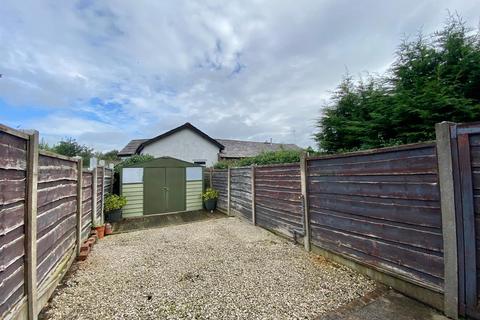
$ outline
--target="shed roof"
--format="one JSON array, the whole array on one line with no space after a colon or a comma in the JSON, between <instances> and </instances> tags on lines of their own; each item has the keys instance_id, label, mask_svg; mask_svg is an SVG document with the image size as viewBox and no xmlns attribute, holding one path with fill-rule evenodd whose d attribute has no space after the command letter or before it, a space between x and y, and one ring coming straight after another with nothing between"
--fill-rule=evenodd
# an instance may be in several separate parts
<instances>
[{"instance_id":1,"label":"shed roof","mask_svg":"<svg viewBox=\"0 0 480 320\"><path fill-rule=\"evenodd\" d=\"M125 168L168 168L173 167L171 168L186 167L201 167L201 165L196 164L185 161L170 157L160 157L146 162L125 166Z\"/></svg>"}]
</instances>

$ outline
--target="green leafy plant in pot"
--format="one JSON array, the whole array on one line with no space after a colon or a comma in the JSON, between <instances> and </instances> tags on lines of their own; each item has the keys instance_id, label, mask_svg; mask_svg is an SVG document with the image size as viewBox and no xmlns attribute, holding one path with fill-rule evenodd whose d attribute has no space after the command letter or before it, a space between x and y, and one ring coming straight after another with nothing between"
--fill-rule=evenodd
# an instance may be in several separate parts
<instances>
[{"instance_id":1,"label":"green leafy plant in pot","mask_svg":"<svg viewBox=\"0 0 480 320\"><path fill-rule=\"evenodd\" d=\"M217 202L218 196L219 195L217 190L211 188L207 188L205 192L202 195L203 201L204 199L204 204L205 208L211 212L213 212L213 210L215 210Z\"/></svg>"},{"instance_id":2,"label":"green leafy plant in pot","mask_svg":"<svg viewBox=\"0 0 480 320\"><path fill-rule=\"evenodd\" d=\"M122 220L122 211L121 209L127 204L127 200L126 197L113 194L110 195L109 195L105 198L104 207L105 217L106 221L113 222L117 222L121 220Z\"/></svg>"}]
</instances>

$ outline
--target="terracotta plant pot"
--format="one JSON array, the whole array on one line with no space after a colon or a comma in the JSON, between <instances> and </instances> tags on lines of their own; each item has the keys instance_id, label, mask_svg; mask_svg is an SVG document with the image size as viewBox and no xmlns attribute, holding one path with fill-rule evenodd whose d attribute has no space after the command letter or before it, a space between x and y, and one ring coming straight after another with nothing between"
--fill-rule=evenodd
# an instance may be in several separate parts
<instances>
[{"instance_id":1,"label":"terracotta plant pot","mask_svg":"<svg viewBox=\"0 0 480 320\"><path fill-rule=\"evenodd\" d=\"M97 232L98 238L100 239L104 238L105 226L105 225L96 227L94 228Z\"/></svg>"},{"instance_id":2,"label":"terracotta plant pot","mask_svg":"<svg viewBox=\"0 0 480 320\"><path fill-rule=\"evenodd\" d=\"M105 226L105 235L109 235L113 234L112 225L110 223L106 223Z\"/></svg>"}]
</instances>

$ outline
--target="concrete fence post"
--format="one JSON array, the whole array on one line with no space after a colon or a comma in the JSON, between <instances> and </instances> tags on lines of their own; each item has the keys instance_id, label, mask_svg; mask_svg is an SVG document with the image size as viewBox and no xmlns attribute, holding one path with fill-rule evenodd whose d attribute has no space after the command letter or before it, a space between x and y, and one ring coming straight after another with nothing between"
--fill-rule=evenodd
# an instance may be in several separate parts
<instances>
[{"instance_id":1,"label":"concrete fence post","mask_svg":"<svg viewBox=\"0 0 480 320\"><path fill-rule=\"evenodd\" d=\"M308 196L307 175L308 177L307 166L307 154L303 153L300 160L301 187L301 191L302 195L301 195L303 203L303 212L304 234L304 247L306 251L310 251L311 249L310 221L309 215Z\"/></svg>"},{"instance_id":2,"label":"concrete fence post","mask_svg":"<svg viewBox=\"0 0 480 320\"><path fill-rule=\"evenodd\" d=\"M256 225L255 198L255 165L252 165L251 170L251 203L252 209L251 207L252 213L252 224L255 225Z\"/></svg>"},{"instance_id":3,"label":"concrete fence post","mask_svg":"<svg viewBox=\"0 0 480 320\"><path fill-rule=\"evenodd\" d=\"M92 168L92 221L93 227L98 226L99 222L96 216L97 216L97 189L98 191L97 176L98 172L97 171L97 167Z\"/></svg>"},{"instance_id":4,"label":"concrete fence post","mask_svg":"<svg viewBox=\"0 0 480 320\"><path fill-rule=\"evenodd\" d=\"M104 209L105 191L105 182L106 168L104 165L102 168L102 180L101 199L101 224L103 225L105 221L104 220Z\"/></svg>"},{"instance_id":5,"label":"concrete fence post","mask_svg":"<svg viewBox=\"0 0 480 320\"><path fill-rule=\"evenodd\" d=\"M455 193L453 169L452 150L451 137L452 123L443 122L435 125L436 137L436 143L438 166L438 175L440 190L443 240L444 256L444 312L449 318L458 319L458 266L457 243L457 234L455 202Z\"/></svg>"},{"instance_id":6,"label":"concrete fence post","mask_svg":"<svg viewBox=\"0 0 480 320\"><path fill-rule=\"evenodd\" d=\"M230 210L231 204L231 171L230 167L228 167L227 172L227 215L230 216L231 208Z\"/></svg>"},{"instance_id":7,"label":"concrete fence post","mask_svg":"<svg viewBox=\"0 0 480 320\"><path fill-rule=\"evenodd\" d=\"M77 223L76 236L76 249L77 257L80 253L80 249L82 244L82 227L83 205L83 160L79 156L77 164L77 208L76 219Z\"/></svg>"},{"instance_id":8,"label":"concrete fence post","mask_svg":"<svg viewBox=\"0 0 480 320\"><path fill-rule=\"evenodd\" d=\"M26 191L25 222L25 264L26 268L25 273L25 278L27 294L28 319L31 320L37 319L39 310L38 309L37 267L37 193L38 171L39 145L39 132L34 130L33 134L29 135L28 147Z\"/></svg>"}]
</instances>

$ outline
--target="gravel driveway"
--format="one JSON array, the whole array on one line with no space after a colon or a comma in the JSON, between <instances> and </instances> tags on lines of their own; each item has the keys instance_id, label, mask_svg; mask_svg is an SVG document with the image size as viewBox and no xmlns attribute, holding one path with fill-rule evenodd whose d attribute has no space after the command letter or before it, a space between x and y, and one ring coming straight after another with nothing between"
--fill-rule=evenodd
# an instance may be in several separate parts
<instances>
[{"instance_id":1,"label":"gravel driveway","mask_svg":"<svg viewBox=\"0 0 480 320\"><path fill-rule=\"evenodd\" d=\"M319 257L305 252L299 247L260 228L250 225L235 218L227 218L183 225L121 234L108 237L100 241L86 261L75 265L76 270L59 288L45 315L50 319L311 319L363 295L375 288L375 283L347 268L330 263Z\"/></svg>"}]
</instances>

